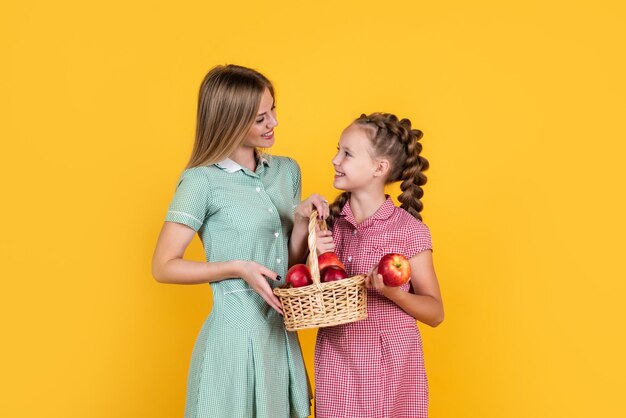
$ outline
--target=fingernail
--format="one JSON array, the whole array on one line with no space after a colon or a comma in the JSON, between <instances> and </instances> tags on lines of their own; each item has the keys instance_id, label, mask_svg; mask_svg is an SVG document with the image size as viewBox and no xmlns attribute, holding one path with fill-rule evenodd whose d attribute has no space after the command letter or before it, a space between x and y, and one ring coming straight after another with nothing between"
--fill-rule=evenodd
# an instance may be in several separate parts
<instances>
[{"instance_id":1,"label":"fingernail","mask_svg":"<svg viewBox=\"0 0 626 418\"><path fill-rule=\"evenodd\" d=\"M278 276L277 274L276 279L278 281L282 280L282 278L279 274Z\"/></svg>"}]
</instances>

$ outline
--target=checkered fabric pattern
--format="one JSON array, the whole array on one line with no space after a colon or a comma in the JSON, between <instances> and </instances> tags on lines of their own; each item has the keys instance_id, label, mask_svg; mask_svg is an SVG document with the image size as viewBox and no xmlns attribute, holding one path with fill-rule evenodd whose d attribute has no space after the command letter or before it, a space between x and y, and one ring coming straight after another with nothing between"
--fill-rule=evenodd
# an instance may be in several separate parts
<instances>
[{"instance_id":1,"label":"checkered fabric pattern","mask_svg":"<svg viewBox=\"0 0 626 418\"><path fill-rule=\"evenodd\" d=\"M415 319L375 290L368 289L368 318L354 323L319 329L315 348L316 418L423 418L428 416L428 388L423 356L421 337ZM345 265L349 276L366 273L387 253L399 253L409 258L422 251L432 249L429 229L403 209L395 207L392 199L388 198L374 215L357 226L348 201L334 225L333 232L336 253ZM410 285L406 284L402 288L408 292Z\"/></svg>"},{"instance_id":2,"label":"checkered fabric pattern","mask_svg":"<svg viewBox=\"0 0 626 418\"><path fill-rule=\"evenodd\" d=\"M240 277L211 283L213 295L212 310L198 335L192 356L189 372L185 418L242 418L309 417L311 393L297 334L285 330L282 318ZM284 278L288 267L288 241L293 225L293 209L300 201L300 169L294 160L282 157L261 158L255 171L247 170L230 159L210 166L196 167L183 172L165 220L186 225L198 232L203 244L207 261L253 260L276 272ZM272 286L283 284L271 281Z\"/></svg>"}]
</instances>

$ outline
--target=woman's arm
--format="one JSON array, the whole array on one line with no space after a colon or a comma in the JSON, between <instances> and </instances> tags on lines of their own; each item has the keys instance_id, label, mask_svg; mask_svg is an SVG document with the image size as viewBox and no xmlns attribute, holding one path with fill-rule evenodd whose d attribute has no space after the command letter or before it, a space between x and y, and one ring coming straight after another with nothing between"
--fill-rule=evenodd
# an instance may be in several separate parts
<instances>
[{"instance_id":1,"label":"woman's arm","mask_svg":"<svg viewBox=\"0 0 626 418\"><path fill-rule=\"evenodd\" d=\"M375 288L406 312L417 320L433 327L435 327L443 321L444 315L443 305L438 281L435 273L431 250L424 250L408 260L411 267L411 282L413 289L413 293L405 292L398 287L385 286L382 279L382 275L378 274L377 265L366 279L366 286Z\"/></svg>"},{"instance_id":2,"label":"woman's arm","mask_svg":"<svg viewBox=\"0 0 626 418\"><path fill-rule=\"evenodd\" d=\"M327 219L329 212L328 202L320 194L313 194L297 206L294 213L294 225L289 242L289 266L300 263L303 263L308 252L308 228L311 213L315 208L318 212L319 219Z\"/></svg>"},{"instance_id":3,"label":"woman's arm","mask_svg":"<svg viewBox=\"0 0 626 418\"><path fill-rule=\"evenodd\" d=\"M184 284L196 284L213 282L235 277L241 277L275 309L282 314L281 306L278 299L273 293L267 279L277 280L276 273L253 261L239 260L224 262L201 262L182 259L186 250L195 234L193 229L185 225L173 222L165 222L160 233L152 261L152 273L155 279L161 283Z\"/></svg>"}]
</instances>

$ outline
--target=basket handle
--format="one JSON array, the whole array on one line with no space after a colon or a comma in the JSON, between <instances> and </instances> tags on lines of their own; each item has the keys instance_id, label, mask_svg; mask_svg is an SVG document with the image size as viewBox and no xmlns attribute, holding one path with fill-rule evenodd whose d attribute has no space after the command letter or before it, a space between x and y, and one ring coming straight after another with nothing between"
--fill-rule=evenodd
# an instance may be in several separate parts
<instances>
[{"instance_id":1,"label":"basket handle","mask_svg":"<svg viewBox=\"0 0 626 418\"><path fill-rule=\"evenodd\" d=\"M318 221L318 214L317 210L313 210L310 216L308 231L309 231L308 238L309 255L307 261L307 263L311 272L313 283L318 287L316 288L321 289L321 285L320 274L317 253L315 226L319 224L321 230L326 230L327 226L325 220Z\"/></svg>"}]
</instances>

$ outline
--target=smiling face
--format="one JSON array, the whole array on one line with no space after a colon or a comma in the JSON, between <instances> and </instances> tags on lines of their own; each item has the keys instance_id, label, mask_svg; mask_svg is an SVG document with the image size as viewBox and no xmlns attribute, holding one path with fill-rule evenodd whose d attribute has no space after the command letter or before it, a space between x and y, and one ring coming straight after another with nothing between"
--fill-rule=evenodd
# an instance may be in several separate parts
<instances>
[{"instance_id":1,"label":"smiling face","mask_svg":"<svg viewBox=\"0 0 626 418\"><path fill-rule=\"evenodd\" d=\"M256 117L246 136L242 145L245 147L254 148L268 148L272 146L274 142L274 127L278 125L274 104L274 98L268 89L265 89Z\"/></svg>"},{"instance_id":2,"label":"smiling face","mask_svg":"<svg viewBox=\"0 0 626 418\"><path fill-rule=\"evenodd\" d=\"M356 124L352 124L342 132L339 143L338 151L332 161L335 172L333 186L338 189L351 192L354 192L371 187L375 184L382 174L380 165L381 161L373 157L373 150L367 133L363 127Z\"/></svg>"}]
</instances>

